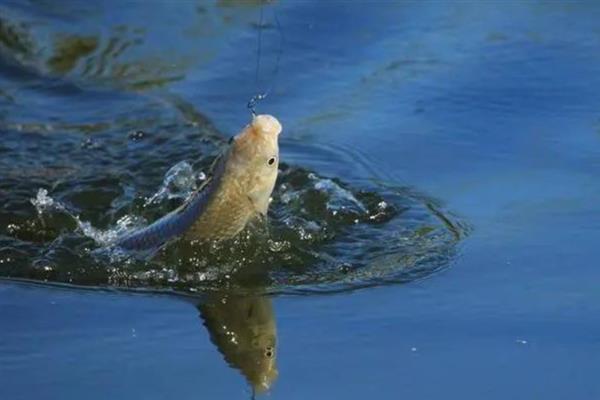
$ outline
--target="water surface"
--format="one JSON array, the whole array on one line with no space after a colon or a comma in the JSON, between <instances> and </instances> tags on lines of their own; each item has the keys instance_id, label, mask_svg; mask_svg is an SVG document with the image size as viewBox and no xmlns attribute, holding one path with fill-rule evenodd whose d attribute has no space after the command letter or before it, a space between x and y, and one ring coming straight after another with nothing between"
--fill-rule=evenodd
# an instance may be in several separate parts
<instances>
[{"instance_id":1,"label":"water surface","mask_svg":"<svg viewBox=\"0 0 600 400\"><path fill-rule=\"evenodd\" d=\"M592 2L399 2L395 3L287 2L264 7L261 25L259 4L246 2L126 4L70 2L58 7L42 2L11 1L0 7L0 275L77 284L90 289L60 288L7 280L0 283L0 398L249 398L249 382L271 384L273 398L557 398L597 398L600 392L594 373L600 363L598 273L595 267L599 229L600 83L600 7ZM271 245L244 243L230 254L219 248L209 260L222 267L189 275L189 260L174 266L173 259L125 264L96 257L98 233L113 232L120 222L143 224L178 205L182 198L163 197L147 206L176 165L184 165L180 195L200 180L225 140L249 120L245 102L265 88L272 91L257 109L277 115L284 125L280 154L286 165L273 200ZM35 208L40 188L67 210ZM261 70L256 81L257 27L262 29ZM86 235L73 216L99 230ZM161 293L174 289L195 297L172 297ZM126 288L143 288L147 293L126 293ZM228 346L227 337L235 337L240 346Z\"/></svg>"}]
</instances>

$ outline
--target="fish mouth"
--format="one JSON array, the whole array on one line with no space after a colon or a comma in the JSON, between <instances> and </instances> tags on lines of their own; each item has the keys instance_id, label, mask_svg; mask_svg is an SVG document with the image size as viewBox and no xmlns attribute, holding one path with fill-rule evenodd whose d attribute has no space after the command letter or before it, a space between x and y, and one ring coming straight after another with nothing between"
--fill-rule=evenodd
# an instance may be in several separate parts
<instances>
[{"instance_id":1,"label":"fish mouth","mask_svg":"<svg viewBox=\"0 0 600 400\"><path fill-rule=\"evenodd\" d=\"M276 153L278 137L282 130L282 126L278 120L272 115L263 114L253 116L251 123L245 126L243 130L233 139L232 143L235 143L235 147L241 151L250 154L255 154L260 152L264 153L268 148L273 149Z\"/></svg>"},{"instance_id":2,"label":"fish mouth","mask_svg":"<svg viewBox=\"0 0 600 400\"><path fill-rule=\"evenodd\" d=\"M259 133L267 135L274 135L276 136L280 134L282 130L282 126L278 120L274 116L266 114L254 115L251 125L254 130Z\"/></svg>"}]
</instances>

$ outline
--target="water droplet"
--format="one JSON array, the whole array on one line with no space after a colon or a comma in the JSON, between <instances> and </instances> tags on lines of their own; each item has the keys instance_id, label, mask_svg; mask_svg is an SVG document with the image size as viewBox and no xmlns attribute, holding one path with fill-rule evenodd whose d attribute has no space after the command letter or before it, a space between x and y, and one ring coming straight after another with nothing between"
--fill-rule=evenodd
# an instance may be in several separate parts
<instances>
[{"instance_id":1,"label":"water droplet","mask_svg":"<svg viewBox=\"0 0 600 400\"><path fill-rule=\"evenodd\" d=\"M137 141L138 140L142 140L146 135L146 133L140 130L135 131L131 132L130 132L128 136L131 140Z\"/></svg>"}]
</instances>

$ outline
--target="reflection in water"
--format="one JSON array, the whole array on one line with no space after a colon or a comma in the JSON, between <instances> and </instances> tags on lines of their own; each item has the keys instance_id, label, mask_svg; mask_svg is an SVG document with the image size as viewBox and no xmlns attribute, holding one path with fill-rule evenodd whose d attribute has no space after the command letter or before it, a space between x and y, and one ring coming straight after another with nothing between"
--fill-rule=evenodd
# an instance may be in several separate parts
<instances>
[{"instance_id":1,"label":"reflection in water","mask_svg":"<svg viewBox=\"0 0 600 400\"><path fill-rule=\"evenodd\" d=\"M208 330L212 341L223 355L226 362L232 367L240 370L251 386L255 393L261 393L269 389L276 378L278 374L276 367L276 325L271 300L266 297L255 295L242 297L231 294L221 294L212 297L198 307L205 326Z\"/></svg>"},{"instance_id":2,"label":"reflection in water","mask_svg":"<svg viewBox=\"0 0 600 400\"><path fill-rule=\"evenodd\" d=\"M0 9L0 64L4 59L23 68L27 68L40 79L65 78L74 83L101 83L120 88L139 91L160 87L183 78L184 73L190 62L186 57L173 55L166 61L144 51L145 38L143 29L123 26L114 26L108 34L100 32L90 32L83 35L62 32L51 34L51 46L44 43L47 37L36 30L28 23L11 20L9 15L3 15Z\"/></svg>"},{"instance_id":3,"label":"reflection in water","mask_svg":"<svg viewBox=\"0 0 600 400\"><path fill-rule=\"evenodd\" d=\"M55 52L51 58L47 61L50 70L57 74L66 74L75 68L80 59L82 59L95 51L98 47L99 38L93 36L83 37L73 35L61 37L55 44Z\"/></svg>"},{"instance_id":4,"label":"reflection in water","mask_svg":"<svg viewBox=\"0 0 600 400\"><path fill-rule=\"evenodd\" d=\"M0 17L0 51L6 49L12 53L18 58L25 58L31 56L34 51L34 46L31 37L28 32L28 28L26 24L22 23L16 23Z\"/></svg>"}]
</instances>

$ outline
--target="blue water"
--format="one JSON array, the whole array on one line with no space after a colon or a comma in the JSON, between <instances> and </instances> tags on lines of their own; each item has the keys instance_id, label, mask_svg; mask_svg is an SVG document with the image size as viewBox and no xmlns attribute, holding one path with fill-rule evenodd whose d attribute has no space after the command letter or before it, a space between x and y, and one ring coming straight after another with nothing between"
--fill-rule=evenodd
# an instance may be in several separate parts
<instances>
[{"instance_id":1,"label":"blue water","mask_svg":"<svg viewBox=\"0 0 600 400\"><path fill-rule=\"evenodd\" d=\"M277 333L277 378L266 397L277 399L335 398L600 399L596 372L600 366L600 301L598 261L600 233L600 5L596 2L284 2L264 7L260 79L255 81L258 7L242 1L102 4L29 2L18 0L0 4L0 18L25 31L31 46L0 41L0 165L5 183L0 182L0 222L36 217L29 200L39 187L61 188L75 183L125 181L124 187L151 193L168 167L189 156L194 124L177 118L171 98L183 99L224 133L235 133L247 120L246 101L258 91L272 89L257 110L274 114L282 121L281 160L360 187L377 182L405 187L435 200L471 227L445 266L425 279L334 294L270 296ZM204 398L215 399L249 398L252 392L239 370L228 365L203 323L198 306L205 300L163 295L75 289L5 281L0 282L0 399ZM96 38L98 44L72 66L50 61L61 34ZM111 200L63 190L84 218L106 227ZM0 268L11 268L10 237L7 226L0 226ZM131 140L128 134L137 129L150 132L150 140ZM117 43L129 43L119 54L114 54ZM20 244L19 251L30 251L29 244ZM283 33L281 61L276 63Z\"/></svg>"}]
</instances>

